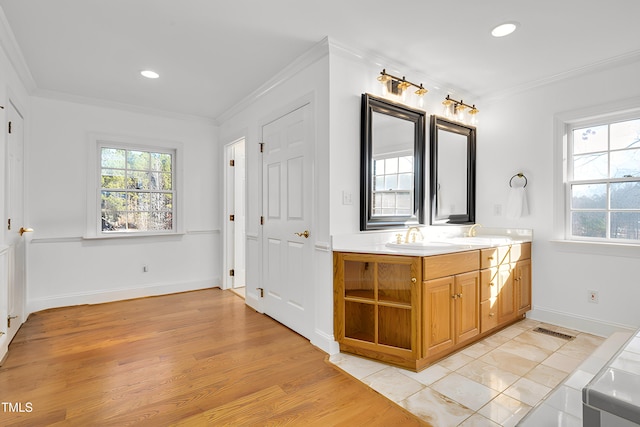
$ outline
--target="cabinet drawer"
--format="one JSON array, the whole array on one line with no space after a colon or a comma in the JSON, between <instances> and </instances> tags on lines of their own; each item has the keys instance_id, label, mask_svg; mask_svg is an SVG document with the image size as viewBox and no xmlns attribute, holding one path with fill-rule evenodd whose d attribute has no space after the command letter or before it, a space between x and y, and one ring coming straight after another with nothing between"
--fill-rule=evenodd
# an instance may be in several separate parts
<instances>
[{"instance_id":1,"label":"cabinet drawer","mask_svg":"<svg viewBox=\"0 0 640 427\"><path fill-rule=\"evenodd\" d=\"M488 268L480 271L480 301L484 301L490 298L494 298L498 296L498 289L499 287L497 274L498 270L497 268Z\"/></svg>"},{"instance_id":2,"label":"cabinet drawer","mask_svg":"<svg viewBox=\"0 0 640 427\"><path fill-rule=\"evenodd\" d=\"M430 256L423 258L423 280L427 280L454 275L479 269L479 250L456 253Z\"/></svg>"},{"instance_id":3,"label":"cabinet drawer","mask_svg":"<svg viewBox=\"0 0 640 427\"><path fill-rule=\"evenodd\" d=\"M483 269L497 266L503 263L509 263L510 246L502 246L498 247L495 247L483 249L480 250L480 268Z\"/></svg>"},{"instance_id":4,"label":"cabinet drawer","mask_svg":"<svg viewBox=\"0 0 640 427\"><path fill-rule=\"evenodd\" d=\"M531 258L531 243L523 243L521 244L513 245L511 251L511 262L515 262L520 260L529 259Z\"/></svg>"},{"instance_id":5,"label":"cabinet drawer","mask_svg":"<svg viewBox=\"0 0 640 427\"><path fill-rule=\"evenodd\" d=\"M491 329L497 327L498 323L498 311L497 296L481 302L480 319L480 323L481 333Z\"/></svg>"}]
</instances>

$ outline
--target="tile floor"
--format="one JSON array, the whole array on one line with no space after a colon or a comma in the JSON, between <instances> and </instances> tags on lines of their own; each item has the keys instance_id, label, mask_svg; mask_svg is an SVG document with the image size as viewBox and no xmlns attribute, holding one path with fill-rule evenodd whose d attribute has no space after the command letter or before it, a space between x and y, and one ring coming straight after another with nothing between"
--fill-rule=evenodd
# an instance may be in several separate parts
<instances>
[{"instance_id":1,"label":"tile floor","mask_svg":"<svg viewBox=\"0 0 640 427\"><path fill-rule=\"evenodd\" d=\"M344 353L331 356L330 361L338 367L434 426L459 427L486 426L514 426L536 405L548 396L557 400L555 407L564 404L565 417L572 426L578 407L574 397L589 379L577 369L606 340L600 337L534 321L530 319L525 319L446 358L418 373ZM572 341L532 331L538 326L575 336ZM572 389L571 399L564 387ZM565 394L556 396L556 388Z\"/></svg>"}]
</instances>

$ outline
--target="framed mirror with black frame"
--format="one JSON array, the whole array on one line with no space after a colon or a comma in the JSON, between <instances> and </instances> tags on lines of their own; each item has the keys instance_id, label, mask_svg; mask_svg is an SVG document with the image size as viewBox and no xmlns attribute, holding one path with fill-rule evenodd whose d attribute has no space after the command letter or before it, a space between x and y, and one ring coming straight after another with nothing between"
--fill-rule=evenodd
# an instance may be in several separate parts
<instances>
[{"instance_id":1,"label":"framed mirror with black frame","mask_svg":"<svg viewBox=\"0 0 640 427\"><path fill-rule=\"evenodd\" d=\"M424 164L426 145L426 112L368 94L363 94L361 113L361 183L360 196L361 210L360 227L361 231L396 228L424 224L425 177Z\"/></svg>"},{"instance_id":2,"label":"framed mirror with black frame","mask_svg":"<svg viewBox=\"0 0 640 427\"><path fill-rule=\"evenodd\" d=\"M430 126L430 221L431 225L452 224L470 224L475 223L476 187L476 127L448 120L432 114Z\"/></svg>"}]
</instances>

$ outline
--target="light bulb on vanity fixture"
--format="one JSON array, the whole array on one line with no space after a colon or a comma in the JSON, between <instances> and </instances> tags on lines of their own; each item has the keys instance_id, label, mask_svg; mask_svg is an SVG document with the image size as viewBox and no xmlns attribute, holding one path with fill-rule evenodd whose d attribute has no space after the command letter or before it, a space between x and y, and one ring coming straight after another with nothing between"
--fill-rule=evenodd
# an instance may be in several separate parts
<instances>
[{"instance_id":1,"label":"light bulb on vanity fixture","mask_svg":"<svg viewBox=\"0 0 640 427\"><path fill-rule=\"evenodd\" d=\"M417 96L418 104L421 108L424 103L423 99L428 90L424 87L422 83L418 84L408 81L404 76L401 78L390 74L386 72L386 69L383 69L377 79L382 85L382 96L385 97L392 95L398 96L403 103L407 102L409 94L409 90L412 86L416 88L414 94Z\"/></svg>"},{"instance_id":2,"label":"light bulb on vanity fixture","mask_svg":"<svg viewBox=\"0 0 640 427\"><path fill-rule=\"evenodd\" d=\"M478 122L477 115L479 111L473 103L473 105L469 105L463 102L463 100L455 100L448 95L442 103L444 106L443 115L444 117L465 123L475 126ZM464 113L468 110L468 116Z\"/></svg>"}]
</instances>

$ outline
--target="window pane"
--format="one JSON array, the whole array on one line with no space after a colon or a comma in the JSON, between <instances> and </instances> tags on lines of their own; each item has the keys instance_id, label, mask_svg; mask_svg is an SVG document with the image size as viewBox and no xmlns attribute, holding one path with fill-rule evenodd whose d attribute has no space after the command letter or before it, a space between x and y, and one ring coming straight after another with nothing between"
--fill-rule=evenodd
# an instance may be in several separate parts
<instances>
[{"instance_id":1,"label":"window pane","mask_svg":"<svg viewBox=\"0 0 640 427\"><path fill-rule=\"evenodd\" d=\"M150 189L157 190L172 190L172 175L169 173L152 172L150 175Z\"/></svg>"},{"instance_id":2,"label":"window pane","mask_svg":"<svg viewBox=\"0 0 640 427\"><path fill-rule=\"evenodd\" d=\"M128 215L128 223L127 228L131 230L145 231L149 230L150 218L150 212L130 212Z\"/></svg>"},{"instance_id":3,"label":"window pane","mask_svg":"<svg viewBox=\"0 0 640 427\"><path fill-rule=\"evenodd\" d=\"M411 190L413 187L413 174L409 173L404 173L406 174L402 174L398 175L398 189L401 190Z\"/></svg>"},{"instance_id":4,"label":"window pane","mask_svg":"<svg viewBox=\"0 0 640 427\"><path fill-rule=\"evenodd\" d=\"M587 237L606 238L606 212L572 212L572 235L575 236Z\"/></svg>"},{"instance_id":5,"label":"window pane","mask_svg":"<svg viewBox=\"0 0 640 427\"><path fill-rule=\"evenodd\" d=\"M636 177L640 177L640 149L630 149L632 150L614 151L610 155L611 163L611 178Z\"/></svg>"},{"instance_id":6,"label":"window pane","mask_svg":"<svg viewBox=\"0 0 640 427\"><path fill-rule=\"evenodd\" d=\"M398 192L397 195L397 205L399 212L397 213L408 214L412 214L412 202L411 193L407 192Z\"/></svg>"},{"instance_id":7,"label":"window pane","mask_svg":"<svg viewBox=\"0 0 640 427\"><path fill-rule=\"evenodd\" d=\"M391 158L385 160L385 173L388 174L396 174L398 171L398 158Z\"/></svg>"},{"instance_id":8,"label":"window pane","mask_svg":"<svg viewBox=\"0 0 640 427\"><path fill-rule=\"evenodd\" d=\"M573 209L607 209L607 188L606 184L587 184L585 185L571 185L571 205Z\"/></svg>"},{"instance_id":9,"label":"window pane","mask_svg":"<svg viewBox=\"0 0 640 427\"><path fill-rule=\"evenodd\" d=\"M113 231L122 228L126 221L126 217L122 218L122 211L126 210L126 192L119 192L101 191L101 205L102 227L102 231Z\"/></svg>"},{"instance_id":10,"label":"window pane","mask_svg":"<svg viewBox=\"0 0 640 427\"><path fill-rule=\"evenodd\" d=\"M128 183L127 188L132 189L142 189L146 190L150 189L150 178L148 172L129 172L128 177Z\"/></svg>"},{"instance_id":11,"label":"window pane","mask_svg":"<svg viewBox=\"0 0 640 427\"><path fill-rule=\"evenodd\" d=\"M576 156L573 157L573 180L598 179L608 178L608 153L599 153L597 154L592 154Z\"/></svg>"},{"instance_id":12,"label":"window pane","mask_svg":"<svg viewBox=\"0 0 640 427\"><path fill-rule=\"evenodd\" d=\"M640 239L640 212L611 212L611 223L610 234L611 238L622 239L631 239L636 240Z\"/></svg>"},{"instance_id":13,"label":"window pane","mask_svg":"<svg viewBox=\"0 0 640 427\"><path fill-rule=\"evenodd\" d=\"M156 193L151 195L150 207L149 209L153 211L166 210L171 210L172 206L172 194L166 194Z\"/></svg>"},{"instance_id":14,"label":"window pane","mask_svg":"<svg viewBox=\"0 0 640 427\"><path fill-rule=\"evenodd\" d=\"M385 169L384 164L385 166L385 161L383 160L375 160L374 163L374 175L384 175L385 173Z\"/></svg>"},{"instance_id":15,"label":"window pane","mask_svg":"<svg viewBox=\"0 0 640 427\"><path fill-rule=\"evenodd\" d=\"M611 186L611 209L636 209L640 210L640 181L636 181L634 182L612 183Z\"/></svg>"},{"instance_id":16,"label":"window pane","mask_svg":"<svg viewBox=\"0 0 640 427\"><path fill-rule=\"evenodd\" d=\"M610 131L611 149L622 149L636 147L640 147L640 119L611 124Z\"/></svg>"},{"instance_id":17,"label":"window pane","mask_svg":"<svg viewBox=\"0 0 640 427\"><path fill-rule=\"evenodd\" d=\"M101 150L101 166L107 168L116 168L125 169L125 150L119 149L109 148L103 147Z\"/></svg>"},{"instance_id":18,"label":"window pane","mask_svg":"<svg viewBox=\"0 0 640 427\"><path fill-rule=\"evenodd\" d=\"M396 190L398 187L398 175L393 174L395 175L387 175L385 178L385 190Z\"/></svg>"},{"instance_id":19,"label":"window pane","mask_svg":"<svg viewBox=\"0 0 640 427\"><path fill-rule=\"evenodd\" d=\"M592 127L588 128L576 129L573 132L573 154L590 153L608 150L608 125L602 125L600 126Z\"/></svg>"},{"instance_id":20,"label":"window pane","mask_svg":"<svg viewBox=\"0 0 640 427\"><path fill-rule=\"evenodd\" d=\"M149 223L150 230L172 230L172 216L170 212L152 212L150 218L150 225Z\"/></svg>"},{"instance_id":21,"label":"window pane","mask_svg":"<svg viewBox=\"0 0 640 427\"><path fill-rule=\"evenodd\" d=\"M127 166L129 169L140 170L149 170L150 166L150 153L141 151L127 151Z\"/></svg>"},{"instance_id":22,"label":"window pane","mask_svg":"<svg viewBox=\"0 0 640 427\"><path fill-rule=\"evenodd\" d=\"M171 164L171 155L164 153L151 153L151 170L157 171L170 172L172 171Z\"/></svg>"},{"instance_id":23,"label":"window pane","mask_svg":"<svg viewBox=\"0 0 640 427\"><path fill-rule=\"evenodd\" d=\"M399 173L403 173L412 172L413 170L413 156L405 156L399 158L399 165L398 169Z\"/></svg>"},{"instance_id":24,"label":"window pane","mask_svg":"<svg viewBox=\"0 0 640 427\"><path fill-rule=\"evenodd\" d=\"M395 208L395 193L383 193L382 196L382 207L385 208Z\"/></svg>"},{"instance_id":25,"label":"window pane","mask_svg":"<svg viewBox=\"0 0 640 427\"><path fill-rule=\"evenodd\" d=\"M375 176L374 179L374 186L373 191L383 191L384 189L384 175L380 176Z\"/></svg>"},{"instance_id":26,"label":"window pane","mask_svg":"<svg viewBox=\"0 0 640 427\"><path fill-rule=\"evenodd\" d=\"M130 211L145 211L150 209L150 203L151 197L150 193L144 193L130 192L126 194L128 203L127 208Z\"/></svg>"},{"instance_id":27,"label":"window pane","mask_svg":"<svg viewBox=\"0 0 640 427\"><path fill-rule=\"evenodd\" d=\"M383 194L379 193L374 194L374 195L372 207L372 215L374 216L383 214L382 213L381 207L382 205L382 195Z\"/></svg>"},{"instance_id":28,"label":"window pane","mask_svg":"<svg viewBox=\"0 0 640 427\"><path fill-rule=\"evenodd\" d=\"M102 169L101 182L101 188L116 189L123 189L125 186L125 174L124 170Z\"/></svg>"}]
</instances>

